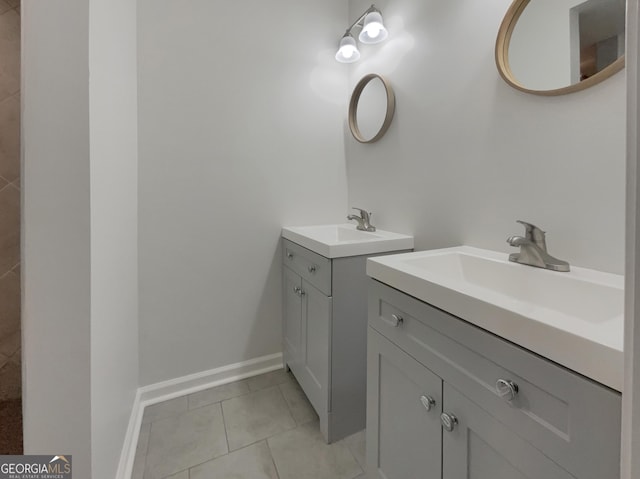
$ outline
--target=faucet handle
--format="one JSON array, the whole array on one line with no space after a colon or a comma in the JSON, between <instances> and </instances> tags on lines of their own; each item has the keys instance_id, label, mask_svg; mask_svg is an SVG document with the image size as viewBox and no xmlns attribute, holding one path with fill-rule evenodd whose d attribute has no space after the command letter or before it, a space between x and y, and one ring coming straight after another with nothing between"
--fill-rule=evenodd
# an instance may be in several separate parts
<instances>
[{"instance_id":1,"label":"faucet handle","mask_svg":"<svg viewBox=\"0 0 640 479\"><path fill-rule=\"evenodd\" d=\"M525 237L529 240L533 242L546 251L545 231L533 224L522 220L516 220L516 222L522 224L525 228Z\"/></svg>"},{"instance_id":2,"label":"faucet handle","mask_svg":"<svg viewBox=\"0 0 640 479\"><path fill-rule=\"evenodd\" d=\"M362 218L368 221L370 216L372 216L372 214L371 212L367 212L365 209L354 207L351 208L360 212L361 218Z\"/></svg>"}]
</instances>

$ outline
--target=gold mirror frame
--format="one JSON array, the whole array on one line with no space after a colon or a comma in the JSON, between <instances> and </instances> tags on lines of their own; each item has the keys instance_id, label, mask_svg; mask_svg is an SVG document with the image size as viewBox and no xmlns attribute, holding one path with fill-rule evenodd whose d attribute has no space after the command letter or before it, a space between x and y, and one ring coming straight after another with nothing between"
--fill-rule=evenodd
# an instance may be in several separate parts
<instances>
[{"instance_id":1,"label":"gold mirror frame","mask_svg":"<svg viewBox=\"0 0 640 479\"><path fill-rule=\"evenodd\" d=\"M395 110L395 95L388 81L383 76L372 73L364 76L357 84L351 96L349 106L348 117L349 127L352 134L357 141L361 143L372 143L377 141L385 134L389 127L393 118ZM380 79L386 91L387 105L384 121L378 132L372 138L368 139L364 138L358 126L357 119L357 110L360 97L364 89L368 83L376 78Z\"/></svg>"},{"instance_id":2,"label":"gold mirror frame","mask_svg":"<svg viewBox=\"0 0 640 479\"><path fill-rule=\"evenodd\" d=\"M506 83L521 91L537 95L546 96L556 96L576 92L590 87L605 80L624 68L625 64L625 57L622 56L599 72L592 76L578 83L557 89L549 90L534 90L525 87L516 80L512 73L509 65L508 54L511 37L518 20L531 0L514 0L506 14L503 20L498 33L495 50L495 59L498 71Z\"/></svg>"}]
</instances>

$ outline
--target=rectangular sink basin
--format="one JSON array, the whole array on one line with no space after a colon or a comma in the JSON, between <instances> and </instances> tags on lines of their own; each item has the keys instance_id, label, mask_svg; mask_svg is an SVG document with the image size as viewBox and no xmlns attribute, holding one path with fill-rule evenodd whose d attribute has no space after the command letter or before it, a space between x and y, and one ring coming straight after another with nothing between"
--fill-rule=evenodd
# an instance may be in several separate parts
<instances>
[{"instance_id":1,"label":"rectangular sink basin","mask_svg":"<svg viewBox=\"0 0 640 479\"><path fill-rule=\"evenodd\" d=\"M327 258L333 258L371 254L413 249L413 237L381 230L370 232L357 230L355 224L333 224L329 225L323 225L292 227L282 227L282 237L290 240Z\"/></svg>"},{"instance_id":2,"label":"rectangular sink basin","mask_svg":"<svg viewBox=\"0 0 640 479\"><path fill-rule=\"evenodd\" d=\"M623 381L623 336L624 280L622 276L572 266L570 273L556 272L508 262L508 254L463 246L458 247L373 258L367 261L367 275L441 309L621 392Z\"/></svg>"}]
</instances>

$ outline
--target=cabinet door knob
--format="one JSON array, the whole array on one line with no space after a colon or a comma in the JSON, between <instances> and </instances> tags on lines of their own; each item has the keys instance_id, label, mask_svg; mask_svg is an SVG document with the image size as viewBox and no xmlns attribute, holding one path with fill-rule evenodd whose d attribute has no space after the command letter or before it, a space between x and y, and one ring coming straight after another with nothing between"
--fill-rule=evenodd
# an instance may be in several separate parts
<instances>
[{"instance_id":1,"label":"cabinet door knob","mask_svg":"<svg viewBox=\"0 0 640 479\"><path fill-rule=\"evenodd\" d=\"M293 289L294 293L298 295L299 295L300 291L300 288L296 286L294 286Z\"/></svg>"},{"instance_id":2,"label":"cabinet door knob","mask_svg":"<svg viewBox=\"0 0 640 479\"><path fill-rule=\"evenodd\" d=\"M496 391L499 396L507 401L511 401L515 399L519 392L519 388L517 384L510 380L498 379L496 383Z\"/></svg>"},{"instance_id":3,"label":"cabinet door knob","mask_svg":"<svg viewBox=\"0 0 640 479\"><path fill-rule=\"evenodd\" d=\"M420 400L423 405L427 411L429 411L434 407L436 406L436 402L434 398L430 396L426 396L424 395L420 397Z\"/></svg>"},{"instance_id":4,"label":"cabinet door knob","mask_svg":"<svg viewBox=\"0 0 640 479\"><path fill-rule=\"evenodd\" d=\"M293 259L293 255L294 256L292 252L288 251L287 251L286 255L288 259Z\"/></svg>"},{"instance_id":5,"label":"cabinet door knob","mask_svg":"<svg viewBox=\"0 0 640 479\"><path fill-rule=\"evenodd\" d=\"M393 314L392 314L391 318L392 325L395 327L399 327L403 322L403 317L399 315Z\"/></svg>"},{"instance_id":6,"label":"cabinet door knob","mask_svg":"<svg viewBox=\"0 0 640 479\"><path fill-rule=\"evenodd\" d=\"M310 266L308 268L309 273L314 274L316 271L316 266L314 265Z\"/></svg>"},{"instance_id":7,"label":"cabinet door knob","mask_svg":"<svg viewBox=\"0 0 640 479\"><path fill-rule=\"evenodd\" d=\"M458 420L456 416L452 414L446 413L442 413L441 416L441 422L445 430L449 431L449 432L453 431L458 423Z\"/></svg>"},{"instance_id":8,"label":"cabinet door knob","mask_svg":"<svg viewBox=\"0 0 640 479\"><path fill-rule=\"evenodd\" d=\"M299 295L302 296L303 296L307 293L302 289L300 287L299 291Z\"/></svg>"}]
</instances>

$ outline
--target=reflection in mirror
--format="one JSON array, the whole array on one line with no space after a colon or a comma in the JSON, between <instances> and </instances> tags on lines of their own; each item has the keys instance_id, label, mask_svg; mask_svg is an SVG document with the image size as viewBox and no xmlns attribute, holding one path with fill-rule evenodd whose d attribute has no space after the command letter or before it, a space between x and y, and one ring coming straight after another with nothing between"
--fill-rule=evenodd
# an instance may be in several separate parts
<instances>
[{"instance_id":1,"label":"reflection in mirror","mask_svg":"<svg viewBox=\"0 0 640 479\"><path fill-rule=\"evenodd\" d=\"M362 78L355 88L349 106L349 127L355 139L362 143L373 143L382 137L389 127L395 110L395 97L391 86L382 76L375 74L368 74Z\"/></svg>"},{"instance_id":2,"label":"reflection in mirror","mask_svg":"<svg viewBox=\"0 0 640 479\"><path fill-rule=\"evenodd\" d=\"M364 138L373 138L381 128L385 120L387 105L386 90L381 78L374 78L366 85L361 94L359 99L356 118L359 129Z\"/></svg>"},{"instance_id":3,"label":"reflection in mirror","mask_svg":"<svg viewBox=\"0 0 640 479\"><path fill-rule=\"evenodd\" d=\"M516 88L534 93L551 95L577 91L603 80L622 68L624 63L625 27L625 0L515 0L505 18L499 33L496 45L496 61L501 74L506 81Z\"/></svg>"}]
</instances>

